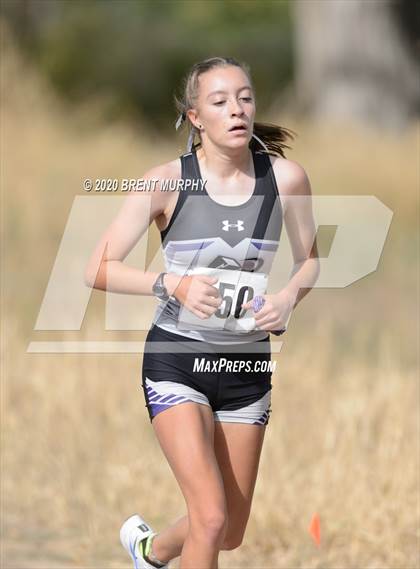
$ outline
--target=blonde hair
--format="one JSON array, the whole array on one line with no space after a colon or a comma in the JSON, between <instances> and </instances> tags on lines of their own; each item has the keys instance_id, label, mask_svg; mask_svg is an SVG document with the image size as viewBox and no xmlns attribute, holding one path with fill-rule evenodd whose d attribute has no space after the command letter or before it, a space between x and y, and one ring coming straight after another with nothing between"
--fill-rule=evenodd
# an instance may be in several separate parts
<instances>
[{"instance_id":1,"label":"blonde hair","mask_svg":"<svg viewBox=\"0 0 420 569\"><path fill-rule=\"evenodd\" d=\"M233 58L227 57L213 57L194 64L184 79L183 86L183 92L181 97L174 96L175 105L179 114L175 125L176 131L185 123L187 123L189 132L187 150L191 151L197 147L202 143L193 144L196 133L200 136L200 131L191 123L186 114L189 109L193 108L198 97L198 79L200 75L214 68L233 65L241 68L247 76L252 86L250 68L246 63L240 62ZM254 122L253 134L250 143L250 148L256 150L259 145L263 147L266 152L276 155L280 155L285 158L284 149L292 148L285 143L290 139L293 140L296 133L289 129L273 124L268 123Z\"/></svg>"}]
</instances>

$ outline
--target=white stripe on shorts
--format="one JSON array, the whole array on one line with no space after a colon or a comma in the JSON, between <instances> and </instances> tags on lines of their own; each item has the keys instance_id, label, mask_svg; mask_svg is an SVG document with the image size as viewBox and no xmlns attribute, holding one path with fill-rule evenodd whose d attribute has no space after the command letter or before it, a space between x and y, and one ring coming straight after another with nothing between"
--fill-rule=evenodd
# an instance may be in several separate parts
<instances>
[{"instance_id":1,"label":"white stripe on shorts","mask_svg":"<svg viewBox=\"0 0 420 569\"><path fill-rule=\"evenodd\" d=\"M148 394L149 404L159 406L171 406L188 401L191 401L211 406L207 397L202 393L189 386L181 383L169 381L154 381L146 377L146 387ZM271 410L271 389L259 399L251 404L235 410L219 410L213 412L215 421L224 422L233 422L263 425L267 423Z\"/></svg>"}]
</instances>

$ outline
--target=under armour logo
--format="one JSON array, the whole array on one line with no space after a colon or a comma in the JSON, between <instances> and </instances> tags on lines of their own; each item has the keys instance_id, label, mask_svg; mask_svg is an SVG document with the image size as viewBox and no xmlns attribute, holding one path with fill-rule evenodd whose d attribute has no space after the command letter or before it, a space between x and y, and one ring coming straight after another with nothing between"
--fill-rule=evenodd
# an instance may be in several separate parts
<instances>
[{"instance_id":1,"label":"under armour logo","mask_svg":"<svg viewBox=\"0 0 420 569\"><path fill-rule=\"evenodd\" d=\"M243 231L244 229L244 222L241 220L237 220L237 224L229 223L229 220L223 220L223 228L221 228L225 231L230 231L228 230L232 227L236 227L238 231Z\"/></svg>"}]
</instances>

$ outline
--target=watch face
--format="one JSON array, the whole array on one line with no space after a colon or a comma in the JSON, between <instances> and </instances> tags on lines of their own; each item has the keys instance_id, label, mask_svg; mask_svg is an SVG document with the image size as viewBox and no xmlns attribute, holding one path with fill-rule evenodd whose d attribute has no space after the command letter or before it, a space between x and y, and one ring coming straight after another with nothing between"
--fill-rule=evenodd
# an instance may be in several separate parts
<instances>
[{"instance_id":1,"label":"watch face","mask_svg":"<svg viewBox=\"0 0 420 569\"><path fill-rule=\"evenodd\" d=\"M168 300L169 298L168 293L167 295L166 290L160 289L156 294L157 297L163 300Z\"/></svg>"},{"instance_id":2,"label":"watch face","mask_svg":"<svg viewBox=\"0 0 420 569\"><path fill-rule=\"evenodd\" d=\"M166 288L162 282L163 278L159 277L153 286L153 292L158 298L167 299L169 298Z\"/></svg>"}]
</instances>

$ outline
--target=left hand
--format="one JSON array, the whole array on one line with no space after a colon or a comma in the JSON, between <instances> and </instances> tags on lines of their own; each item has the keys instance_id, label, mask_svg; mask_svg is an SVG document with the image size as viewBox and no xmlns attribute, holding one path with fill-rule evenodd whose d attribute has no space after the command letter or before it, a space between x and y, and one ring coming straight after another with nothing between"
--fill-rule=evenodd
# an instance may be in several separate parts
<instances>
[{"instance_id":1,"label":"left hand","mask_svg":"<svg viewBox=\"0 0 420 569\"><path fill-rule=\"evenodd\" d=\"M261 310L255 313L254 314L256 325L259 329L268 331L279 330L286 326L291 312L292 312L295 300L289 291L283 289L280 293L269 295L262 295L265 301L265 303ZM253 302L252 300L242 305L244 309L248 310L253 308Z\"/></svg>"}]
</instances>

